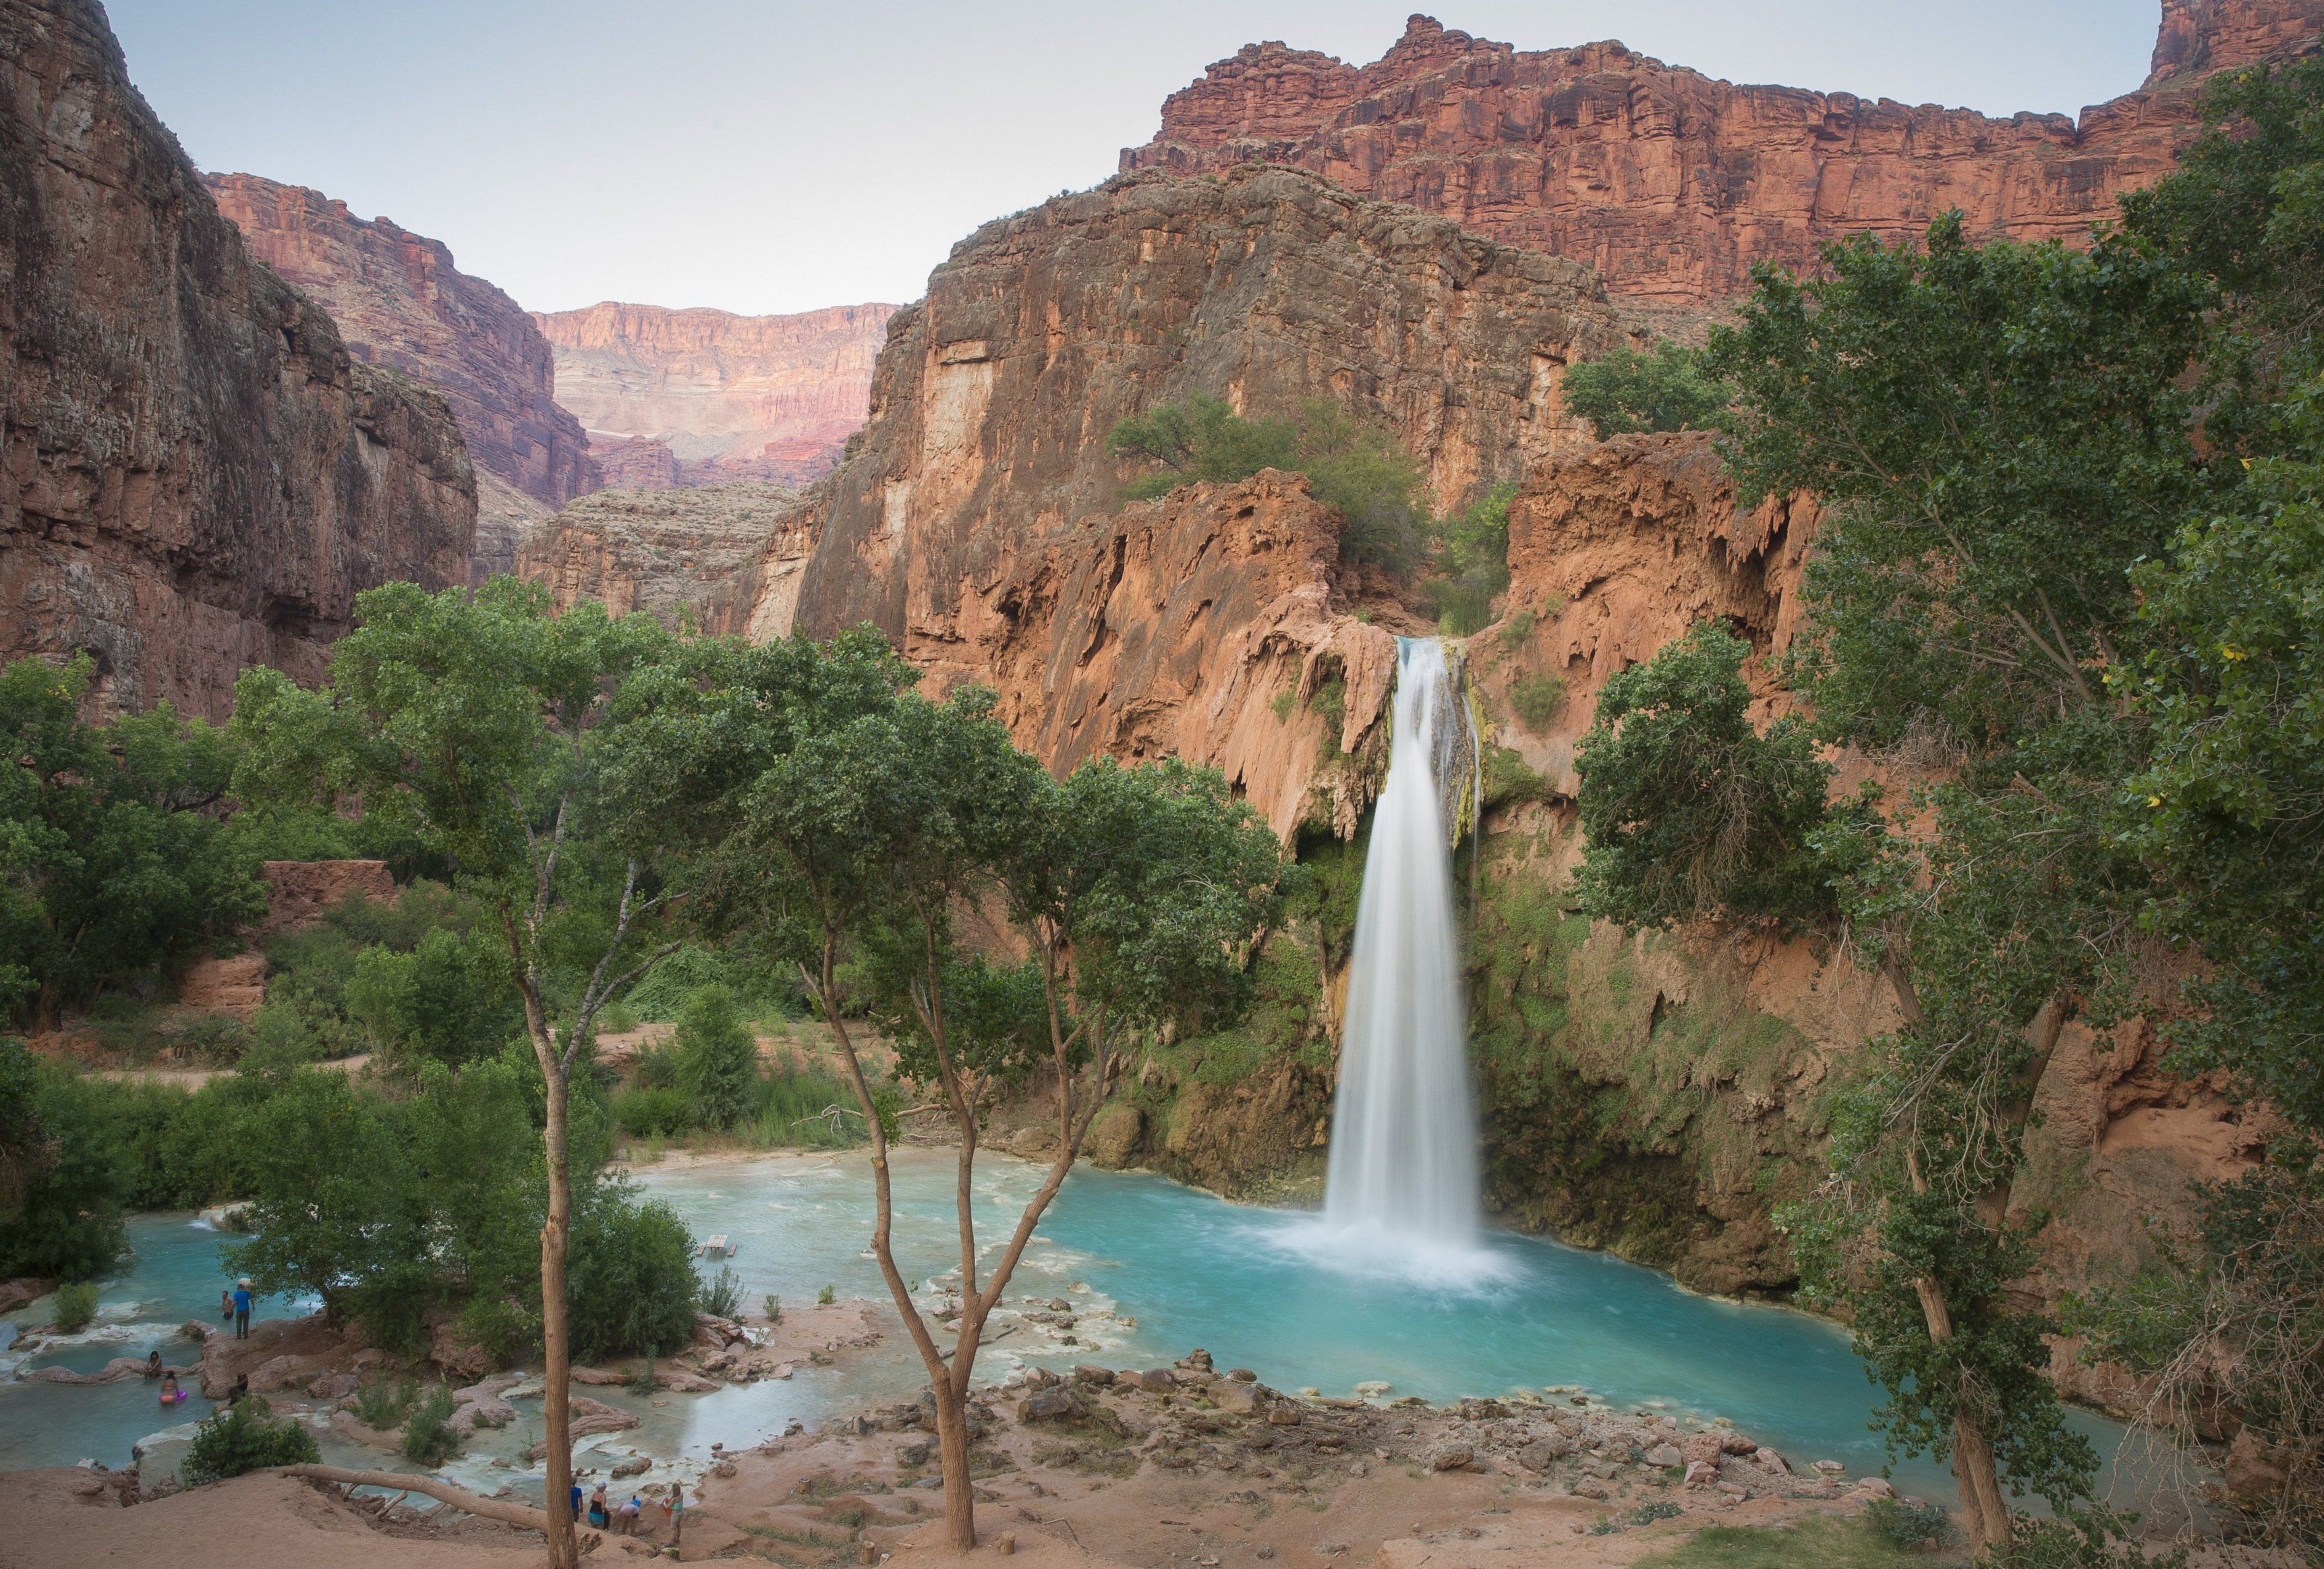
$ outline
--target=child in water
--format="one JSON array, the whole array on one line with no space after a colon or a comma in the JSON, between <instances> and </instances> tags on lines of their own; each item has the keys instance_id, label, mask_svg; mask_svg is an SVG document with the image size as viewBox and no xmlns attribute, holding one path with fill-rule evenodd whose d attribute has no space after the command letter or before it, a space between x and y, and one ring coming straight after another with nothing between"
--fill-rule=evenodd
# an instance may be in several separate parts
<instances>
[{"instance_id":1,"label":"child in water","mask_svg":"<svg viewBox=\"0 0 2324 1569\"><path fill-rule=\"evenodd\" d=\"M177 1376L173 1371L164 1373L159 1398L161 1405L170 1406L180 1403L187 1398L186 1392L180 1387Z\"/></svg>"}]
</instances>

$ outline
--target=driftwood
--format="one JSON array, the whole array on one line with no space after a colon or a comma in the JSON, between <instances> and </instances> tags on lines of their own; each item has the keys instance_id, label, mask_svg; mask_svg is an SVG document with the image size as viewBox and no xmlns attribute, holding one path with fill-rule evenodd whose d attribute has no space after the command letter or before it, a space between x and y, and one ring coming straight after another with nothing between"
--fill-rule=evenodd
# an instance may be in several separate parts
<instances>
[{"instance_id":1,"label":"driftwood","mask_svg":"<svg viewBox=\"0 0 2324 1569\"><path fill-rule=\"evenodd\" d=\"M351 1469L315 1463L299 1463L279 1468L281 1475L330 1482L419 1492L470 1514L545 1533L548 1520L543 1510L525 1504L480 1496L426 1475Z\"/></svg>"}]
</instances>

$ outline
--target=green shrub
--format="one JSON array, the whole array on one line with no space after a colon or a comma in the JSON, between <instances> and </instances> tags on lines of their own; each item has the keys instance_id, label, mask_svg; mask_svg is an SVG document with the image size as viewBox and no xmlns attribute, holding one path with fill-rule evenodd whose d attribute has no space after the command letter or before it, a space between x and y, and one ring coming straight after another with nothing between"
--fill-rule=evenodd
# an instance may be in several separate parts
<instances>
[{"instance_id":1,"label":"green shrub","mask_svg":"<svg viewBox=\"0 0 2324 1569\"><path fill-rule=\"evenodd\" d=\"M634 1139L667 1137L682 1132L692 1125L693 1103L685 1093L673 1087L627 1089L613 1096L612 1113L620 1131Z\"/></svg>"},{"instance_id":2,"label":"green shrub","mask_svg":"<svg viewBox=\"0 0 2324 1569\"><path fill-rule=\"evenodd\" d=\"M195 1487L256 1471L289 1464L318 1463L319 1451L312 1433L294 1419L272 1420L271 1409L264 1398L253 1395L216 1411L199 1425L178 1472L181 1481Z\"/></svg>"},{"instance_id":3,"label":"green shrub","mask_svg":"<svg viewBox=\"0 0 2324 1569\"><path fill-rule=\"evenodd\" d=\"M721 983L697 988L684 1006L673 1038L678 1085L691 1102L694 1120L702 1126L721 1130L732 1128L752 1107L760 1076L758 1052L754 1037L739 1015L732 991Z\"/></svg>"},{"instance_id":4,"label":"green shrub","mask_svg":"<svg viewBox=\"0 0 2324 1569\"><path fill-rule=\"evenodd\" d=\"M817 1302L818 1306L830 1306L835 1302L835 1284L826 1283L818 1292Z\"/></svg>"},{"instance_id":5,"label":"green shrub","mask_svg":"<svg viewBox=\"0 0 2324 1569\"><path fill-rule=\"evenodd\" d=\"M106 1271L124 1245L122 1209L132 1172L104 1082L82 1077L65 1066L34 1057L20 1040L0 1037L0 1158L6 1166L12 1201L0 1213L0 1277L33 1276L81 1281Z\"/></svg>"},{"instance_id":6,"label":"green shrub","mask_svg":"<svg viewBox=\"0 0 2324 1569\"><path fill-rule=\"evenodd\" d=\"M383 1431L401 1424L417 1401L417 1387L412 1380L407 1380L399 1385L392 1385L383 1379L375 1379L359 1389L355 1398L355 1414L365 1426Z\"/></svg>"},{"instance_id":7,"label":"green shrub","mask_svg":"<svg viewBox=\"0 0 2324 1569\"><path fill-rule=\"evenodd\" d=\"M630 1354L665 1355L682 1347L690 1339L698 1280L692 1263L693 1241L683 1222L665 1203L638 1203L629 1185L612 1181L600 1185L576 1215L571 1244L568 1291L573 1355L582 1361Z\"/></svg>"},{"instance_id":8,"label":"green shrub","mask_svg":"<svg viewBox=\"0 0 2324 1569\"><path fill-rule=\"evenodd\" d=\"M1958 1534L1951 1518L1942 1508L1929 1502L1889 1497L1873 1500L1865 1511L1875 1529L1886 1540L1902 1547L1936 1549L1949 1546Z\"/></svg>"},{"instance_id":9,"label":"green shrub","mask_svg":"<svg viewBox=\"0 0 2324 1569\"><path fill-rule=\"evenodd\" d=\"M770 1324L779 1324L781 1321L781 1300L779 1294L770 1293L762 1297L762 1306L764 1314Z\"/></svg>"},{"instance_id":10,"label":"green shrub","mask_svg":"<svg viewBox=\"0 0 2324 1569\"><path fill-rule=\"evenodd\" d=\"M701 1283L697 1298L701 1310L717 1317L732 1320L738 1319L742 1312L742 1298L741 1279L730 1264L722 1267L716 1275Z\"/></svg>"},{"instance_id":11,"label":"green shrub","mask_svg":"<svg viewBox=\"0 0 2324 1569\"><path fill-rule=\"evenodd\" d=\"M1567 697L1566 684L1560 675L1544 670L1518 678L1508 687L1508 697L1521 725L1530 733L1537 735L1545 732L1563 710Z\"/></svg>"},{"instance_id":12,"label":"green shrub","mask_svg":"<svg viewBox=\"0 0 2324 1569\"><path fill-rule=\"evenodd\" d=\"M459 1454L463 1440L461 1434L448 1424L456 1407L449 1389L438 1384L413 1407L404 1425L401 1451L406 1460L434 1470Z\"/></svg>"},{"instance_id":13,"label":"green shrub","mask_svg":"<svg viewBox=\"0 0 2324 1569\"><path fill-rule=\"evenodd\" d=\"M1508 512L1517 486L1499 486L1460 512L1440 521L1434 527L1431 554L1433 574L1422 586L1422 594L1447 636L1467 636L1489 623L1493 602L1509 587Z\"/></svg>"},{"instance_id":14,"label":"green shrub","mask_svg":"<svg viewBox=\"0 0 2324 1569\"><path fill-rule=\"evenodd\" d=\"M66 1283L57 1289L53 1316L55 1328L61 1334L77 1334L94 1321L98 1303L98 1288L93 1283Z\"/></svg>"},{"instance_id":15,"label":"green shrub","mask_svg":"<svg viewBox=\"0 0 2324 1569\"><path fill-rule=\"evenodd\" d=\"M1666 341L1646 354L1623 346L1599 359L1574 365L1567 371L1563 385L1563 401L1573 412L1591 422L1600 440L1622 433L1708 429L1729 402L1730 389L1705 374L1699 355Z\"/></svg>"},{"instance_id":16,"label":"green shrub","mask_svg":"<svg viewBox=\"0 0 2324 1569\"><path fill-rule=\"evenodd\" d=\"M853 1088L824 1068L793 1066L766 1076L759 1082L755 1104L742 1132L753 1148L836 1149L864 1143L868 1136Z\"/></svg>"}]
</instances>

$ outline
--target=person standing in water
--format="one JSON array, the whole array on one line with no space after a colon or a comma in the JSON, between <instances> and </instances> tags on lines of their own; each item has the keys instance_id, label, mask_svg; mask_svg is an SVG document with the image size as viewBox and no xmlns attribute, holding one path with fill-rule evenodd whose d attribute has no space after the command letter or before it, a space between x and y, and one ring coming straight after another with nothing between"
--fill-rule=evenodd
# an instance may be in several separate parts
<instances>
[{"instance_id":1,"label":"person standing in water","mask_svg":"<svg viewBox=\"0 0 2324 1569\"><path fill-rule=\"evenodd\" d=\"M234 1306L230 1292L222 1288L220 1306L222 1324L231 1324L234 1318Z\"/></svg>"},{"instance_id":2,"label":"person standing in water","mask_svg":"<svg viewBox=\"0 0 2324 1569\"><path fill-rule=\"evenodd\" d=\"M250 1278L242 1278L231 1296L236 1339L248 1338L249 1323L253 1299Z\"/></svg>"}]
</instances>

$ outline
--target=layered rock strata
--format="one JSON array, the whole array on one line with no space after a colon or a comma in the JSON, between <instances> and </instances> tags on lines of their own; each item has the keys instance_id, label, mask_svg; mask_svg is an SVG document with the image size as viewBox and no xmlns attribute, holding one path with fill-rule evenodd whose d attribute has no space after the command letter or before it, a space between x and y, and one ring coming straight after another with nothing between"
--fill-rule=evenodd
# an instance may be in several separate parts
<instances>
[{"instance_id":1,"label":"layered rock strata","mask_svg":"<svg viewBox=\"0 0 2324 1569\"><path fill-rule=\"evenodd\" d=\"M678 490L605 490L578 501L529 534L517 561L518 575L545 586L558 611L584 600L601 602L616 615L641 610L674 623L686 620L707 633L746 635L760 641L787 634L801 572L812 545L811 524L798 494L772 485L738 482Z\"/></svg>"},{"instance_id":2,"label":"layered rock strata","mask_svg":"<svg viewBox=\"0 0 2324 1569\"><path fill-rule=\"evenodd\" d=\"M1474 38L1417 14L1382 59L1361 68L1275 42L1248 46L1166 101L1155 140L1122 152L1120 168L1216 174L1253 161L1305 168L1361 195L1416 205L1500 241L1525 245L1595 265L1616 294L1687 307L1718 300L1744 290L1754 262L1807 265L1823 243L1862 231L1893 241L1914 237L1941 211L1961 208L1975 236L2080 241L2124 192L2159 179L2199 123L2197 89L2204 71L2312 49L2324 24L2324 0L2168 0L2149 84L2080 115L2023 113L2008 117L1781 87L1738 86L1643 56L1615 42L1533 51Z\"/></svg>"},{"instance_id":3,"label":"layered rock strata","mask_svg":"<svg viewBox=\"0 0 2324 1569\"><path fill-rule=\"evenodd\" d=\"M445 395L478 473L484 507L475 565L479 575L510 569L524 527L600 484L580 423L555 401L553 352L531 318L498 287L460 272L444 244L410 232L384 217L364 221L320 192L242 173L204 176L220 212L240 228L250 251L328 312L355 358L403 371Z\"/></svg>"},{"instance_id":4,"label":"layered rock strata","mask_svg":"<svg viewBox=\"0 0 2324 1569\"><path fill-rule=\"evenodd\" d=\"M745 317L713 309L681 309L606 302L582 309L540 315L533 318L555 349L557 397L585 424L612 485L703 485L749 479L798 487L820 477L836 465L847 438L864 423L872 366L895 307L873 302L786 316Z\"/></svg>"},{"instance_id":5,"label":"layered rock strata","mask_svg":"<svg viewBox=\"0 0 2324 1569\"><path fill-rule=\"evenodd\" d=\"M1449 505L1584 438L1558 394L1565 364L1626 340L1626 330L1586 268L1480 238L1414 209L1360 200L1297 171L1252 167L1208 180L1133 174L986 226L961 244L932 277L927 300L897 315L872 386L872 416L851 457L815 494L819 538L798 602L798 625L818 635L866 621L885 630L936 682L987 675L986 633L974 625L990 594L1035 553L1119 511L1119 489L1142 469L1106 452L1106 436L1120 420L1194 392L1221 395L1250 416L1286 416L1308 397L1325 396L1388 429L1425 463L1438 502Z\"/></svg>"},{"instance_id":6,"label":"layered rock strata","mask_svg":"<svg viewBox=\"0 0 2324 1569\"><path fill-rule=\"evenodd\" d=\"M346 628L357 590L393 577L438 586L465 579L476 522L475 479L445 401L396 371L351 358L328 315L253 257L170 134L130 83L119 47L95 0L0 0L0 658L88 652L97 661L99 706L132 709L165 698L191 712L224 714L235 672L258 661L318 678L326 644Z\"/></svg>"}]
</instances>

